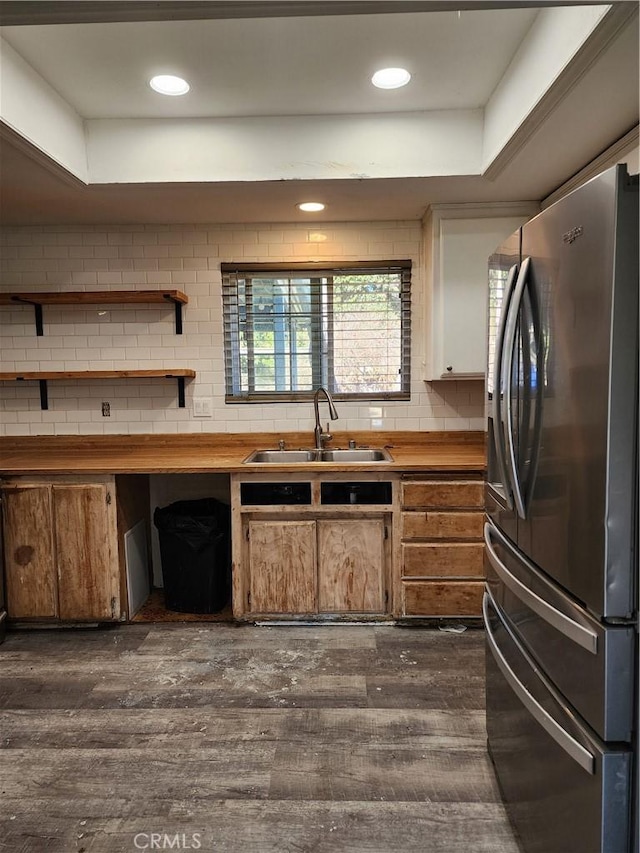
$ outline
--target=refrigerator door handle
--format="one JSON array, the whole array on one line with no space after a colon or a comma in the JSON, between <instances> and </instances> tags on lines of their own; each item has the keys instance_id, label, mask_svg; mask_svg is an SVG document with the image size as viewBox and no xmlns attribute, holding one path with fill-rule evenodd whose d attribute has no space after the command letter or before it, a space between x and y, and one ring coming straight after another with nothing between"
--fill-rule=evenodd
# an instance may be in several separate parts
<instances>
[{"instance_id":1,"label":"refrigerator door handle","mask_svg":"<svg viewBox=\"0 0 640 853\"><path fill-rule=\"evenodd\" d=\"M519 680L500 651L491 631L487 607L489 601L493 601L488 590L486 590L483 599L482 605L488 646L497 665L508 684L530 714L572 759L591 775L595 775L595 757L563 728L536 700L523 684Z\"/></svg>"},{"instance_id":2,"label":"refrigerator door handle","mask_svg":"<svg viewBox=\"0 0 640 853\"><path fill-rule=\"evenodd\" d=\"M494 358L494 377L493 386L492 409L494 427L493 434L500 484L492 483L492 487L498 492L509 510L513 510L513 501L506 470L506 454L504 442L504 428L502 424L502 365L506 324L518 270L518 265L514 264L509 271L504 293L504 305L497 337Z\"/></svg>"},{"instance_id":3,"label":"refrigerator door handle","mask_svg":"<svg viewBox=\"0 0 640 853\"><path fill-rule=\"evenodd\" d=\"M513 424L511 383L517 326L524 290L527 282L531 258L526 258L522 263L510 305L504 336L503 362L501 368L502 374L505 378L505 390L503 402L504 412L503 423L505 436L507 471L509 478L516 510L520 518L525 519L526 514L522 489L519 477L513 431Z\"/></svg>"},{"instance_id":4,"label":"refrigerator door handle","mask_svg":"<svg viewBox=\"0 0 640 853\"><path fill-rule=\"evenodd\" d=\"M598 651L598 637L596 633L576 622L558 610L532 591L512 574L499 558L495 550L491 539L492 535L496 535L494 528L486 522L484 529L484 536L488 559L503 584L528 607L544 620L585 650L595 655Z\"/></svg>"}]
</instances>

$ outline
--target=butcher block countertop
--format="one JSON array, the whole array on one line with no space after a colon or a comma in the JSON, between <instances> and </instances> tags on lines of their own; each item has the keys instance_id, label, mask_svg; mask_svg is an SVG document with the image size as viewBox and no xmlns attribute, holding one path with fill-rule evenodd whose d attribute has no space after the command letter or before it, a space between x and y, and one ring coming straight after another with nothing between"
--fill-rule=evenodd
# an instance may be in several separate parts
<instances>
[{"instance_id":1,"label":"butcher block countertop","mask_svg":"<svg viewBox=\"0 0 640 853\"><path fill-rule=\"evenodd\" d=\"M0 437L0 476L44 474L86 474L280 472L369 472L428 473L432 471L483 472L485 468L485 433L479 432L333 432L334 438L327 446L331 449L347 448L349 440L355 440L358 447L387 448L393 458L392 462L362 463L242 464L254 450L277 449L279 440L284 439L286 449L311 448L313 444L312 433L208 433L169 435L57 436Z\"/></svg>"}]
</instances>

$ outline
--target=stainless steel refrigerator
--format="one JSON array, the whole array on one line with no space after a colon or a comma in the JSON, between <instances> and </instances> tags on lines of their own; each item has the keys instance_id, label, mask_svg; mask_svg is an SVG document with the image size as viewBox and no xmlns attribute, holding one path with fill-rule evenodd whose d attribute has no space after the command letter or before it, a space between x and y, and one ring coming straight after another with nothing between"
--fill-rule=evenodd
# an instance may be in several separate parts
<instances>
[{"instance_id":1,"label":"stainless steel refrigerator","mask_svg":"<svg viewBox=\"0 0 640 853\"><path fill-rule=\"evenodd\" d=\"M0 644L4 642L6 630L6 621L7 615L5 601L4 578L4 553L2 535L2 516L0 511Z\"/></svg>"},{"instance_id":2,"label":"stainless steel refrigerator","mask_svg":"<svg viewBox=\"0 0 640 853\"><path fill-rule=\"evenodd\" d=\"M615 166L540 213L497 249L489 262L490 316L488 377L488 473L486 491L485 555L487 582L483 605L486 640L488 746L506 807L525 853L627 853L637 849L638 732L638 178Z\"/></svg>"}]
</instances>

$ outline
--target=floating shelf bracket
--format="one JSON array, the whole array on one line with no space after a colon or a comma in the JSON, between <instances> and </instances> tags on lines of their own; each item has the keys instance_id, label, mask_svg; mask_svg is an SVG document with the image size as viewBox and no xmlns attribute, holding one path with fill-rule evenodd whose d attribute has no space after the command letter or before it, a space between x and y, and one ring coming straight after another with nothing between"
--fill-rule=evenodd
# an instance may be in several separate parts
<instances>
[{"instance_id":1,"label":"floating shelf bracket","mask_svg":"<svg viewBox=\"0 0 640 853\"><path fill-rule=\"evenodd\" d=\"M186 403L185 398L185 379L182 375L177 377L178 391L178 408L185 408ZM167 378L171 378L170 374Z\"/></svg>"},{"instance_id":2,"label":"floating shelf bracket","mask_svg":"<svg viewBox=\"0 0 640 853\"><path fill-rule=\"evenodd\" d=\"M41 407L42 410L48 410L48 388L46 380L41 379L39 382L40 395Z\"/></svg>"},{"instance_id":3,"label":"floating shelf bracket","mask_svg":"<svg viewBox=\"0 0 640 853\"><path fill-rule=\"evenodd\" d=\"M31 299L22 297L18 295L12 295L11 300L18 303L34 305L35 316L36 336L43 336L43 315L42 304Z\"/></svg>"},{"instance_id":4,"label":"floating shelf bracket","mask_svg":"<svg viewBox=\"0 0 640 853\"><path fill-rule=\"evenodd\" d=\"M182 308L183 302L178 300L171 293L163 293L164 298L168 301L173 302L175 311L175 333L179 335L183 334L182 313Z\"/></svg>"},{"instance_id":5,"label":"floating shelf bracket","mask_svg":"<svg viewBox=\"0 0 640 853\"><path fill-rule=\"evenodd\" d=\"M46 379L39 379L40 402L41 406L41 410L48 410L48 388ZM28 379L28 377L20 376L16 376L16 381L24 381Z\"/></svg>"}]
</instances>

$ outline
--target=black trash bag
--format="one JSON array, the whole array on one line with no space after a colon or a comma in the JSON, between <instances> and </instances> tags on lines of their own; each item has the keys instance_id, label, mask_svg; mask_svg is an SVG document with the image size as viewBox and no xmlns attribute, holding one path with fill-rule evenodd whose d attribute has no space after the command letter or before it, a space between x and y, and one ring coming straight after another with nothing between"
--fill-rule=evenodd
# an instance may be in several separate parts
<instances>
[{"instance_id":1,"label":"black trash bag","mask_svg":"<svg viewBox=\"0 0 640 853\"><path fill-rule=\"evenodd\" d=\"M154 514L154 522L159 536L166 608L172 611L194 613L215 613L223 609L229 601L231 586L230 507L212 497L206 499L177 501L166 507L156 507Z\"/></svg>"}]
</instances>

